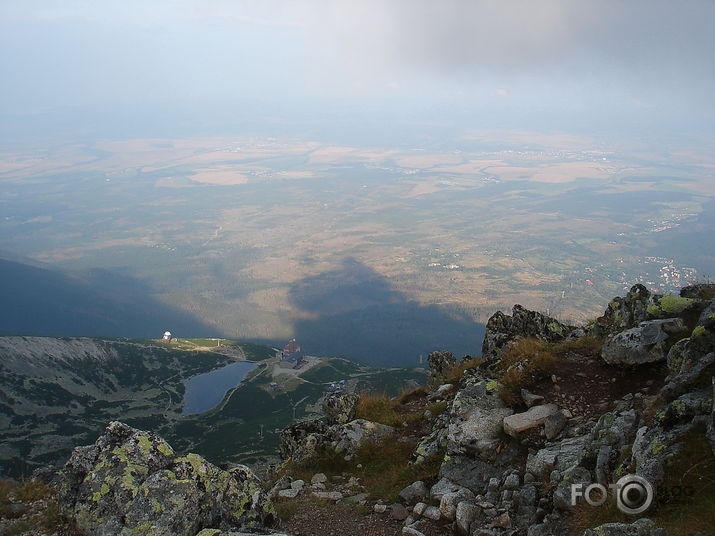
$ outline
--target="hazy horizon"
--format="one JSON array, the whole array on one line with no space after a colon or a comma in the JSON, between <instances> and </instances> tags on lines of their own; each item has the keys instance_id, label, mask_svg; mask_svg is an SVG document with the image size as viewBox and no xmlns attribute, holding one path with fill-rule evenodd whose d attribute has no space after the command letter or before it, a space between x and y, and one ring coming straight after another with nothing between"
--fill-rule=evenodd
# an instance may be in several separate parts
<instances>
[{"instance_id":1,"label":"hazy horizon","mask_svg":"<svg viewBox=\"0 0 715 536\"><path fill-rule=\"evenodd\" d=\"M58 270L55 289L85 289L91 299L77 301L73 326L81 325L103 299L116 300L98 325L126 331L117 318L140 307L203 333L270 341L301 335L321 352L354 353L374 359L415 361L417 355L451 343L462 352L475 353L488 315L517 303L579 322L600 312L610 298L639 281L662 293L713 275L715 183L715 35L713 2L547 0L543 1L307 0L302 2L194 0L139 2L0 0L0 252ZM402 328L415 345L401 351L391 334ZM27 283L29 274L13 264L11 272ZM41 308L44 295L37 293L31 302ZM39 318L30 306L22 318ZM157 321L156 334L172 328Z\"/></svg>"}]
</instances>

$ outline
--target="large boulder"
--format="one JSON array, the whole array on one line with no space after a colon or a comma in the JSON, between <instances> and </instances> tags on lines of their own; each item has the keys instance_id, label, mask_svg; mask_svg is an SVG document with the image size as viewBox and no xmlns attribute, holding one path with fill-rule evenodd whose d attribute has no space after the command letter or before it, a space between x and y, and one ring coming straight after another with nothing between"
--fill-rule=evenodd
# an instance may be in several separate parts
<instances>
[{"instance_id":1,"label":"large boulder","mask_svg":"<svg viewBox=\"0 0 715 536\"><path fill-rule=\"evenodd\" d=\"M362 419L357 419L344 425L334 426L331 432L333 440L330 446L338 452L349 454L353 454L362 446L370 442L377 442L395 433L395 429L386 425Z\"/></svg>"},{"instance_id":2,"label":"large boulder","mask_svg":"<svg viewBox=\"0 0 715 536\"><path fill-rule=\"evenodd\" d=\"M431 372L431 377L436 378L442 378L446 377L456 364L456 359L450 351L434 351L429 354L427 359Z\"/></svg>"},{"instance_id":3,"label":"large boulder","mask_svg":"<svg viewBox=\"0 0 715 536\"><path fill-rule=\"evenodd\" d=\"M625 297L616 297L609 304L603 315L597 319L591 330L593 335L602 335L619 332L636 326L647 318L647 310L651 296L650 292L642 284L636 284L629 291Z\"/></svg>"},{"instance_id":4,"label":"large boulder","mask_svg":"<svg viewBox=\"0 0 715 536\"><path fill-rule=\"evenodd\" d=\"M498 382L475 374L466 378L464 387L458 391L449 410L449 421L447 427L447 455L454 455L465 454L492 459L501 436L503 419L512 414L513 410L505 405L498 394Z\"/></svg>"},{"instance_id":5,"label":"large boulder","mask_svg":"<svg viewBox=\"0 0 715 536\"><path fill-rule=\"evenodd\" d=\"M669 375L664 386L661 391L661 397L666 401L670 401L690 391L706 388L711 385L712 378L715 374L715 318L706 318L701 324L695 327L690 337L679 341L670 348L667 357L667 363L669 371Z\"/></svg>"},{"instance_id":6,"label":"large boulder","mask_svg":"<svg viewBox=\"0 0 715 536\"><path fill-rule=\"evenodd\" d=\"M601 356L606 363L614 365L637 365L665 360L669 347L669 343L687 334L687 329L680 318L643 321L638 326L610 336L602 347Z\"/></svg>"},{"instance_id":7,"label":"large boulder","mask_svg":"<svg viewBox=\"0 0 715 536\"><path fill-rule=\"evenodd\" d=\"M80 529L93 536L114 536L118 535L191 536L206 528L230 530L279 526L279 519L255 475L244 465L223 471L196 454L177 456L169 445L158 436L132 428L120 422L112 422L92 446L76 448L64 468L60 492L60 503L64 512L75 521Z\"/></svg>"},{"instance_id":8,"label":"large boulder","mask_svg":"<svg viewBox=\"0 0 715 536\"><path fill-rule=\"evenodd\" d=\"M329 440L328 435L329 431L329 427L324 420L319 419L297 422L296 423L282 430L279 439L279 454L282 460L292 459L295 462L299 462L311 457L325 445Z\"/></svg>"},{"instance_id":9,"label":"large boulder","mask_svg":"<svg viewBox=\"0 0 715 536\"><path fill-rule=\"evenodd\" d=\"M352 393L336 392L327 395L322 402L322 409L328 424L344 424L352 421L355 417L359 395Z\"/></svg>"},{"instance_id":10,"label":"large boulder","mask_svg":"<svg viewBox=\"0 0 715 536\"><path fill-rule=\"evenodd\" d=\"M513 308L511 317L498 310L487 322L485 335L482 347L482 358L489 360L495 360L503 348L520 338L533 337L548 342L553 342L563 339L573 328L563 324L553 318L536 311L529 310L517 304Z\"/></svg>"}]
</instances>

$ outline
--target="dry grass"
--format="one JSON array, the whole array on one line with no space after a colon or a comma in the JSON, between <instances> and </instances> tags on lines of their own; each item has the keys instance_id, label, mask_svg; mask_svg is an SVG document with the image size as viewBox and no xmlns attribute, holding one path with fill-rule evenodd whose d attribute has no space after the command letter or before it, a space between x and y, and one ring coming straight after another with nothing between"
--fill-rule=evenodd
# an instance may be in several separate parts
<instances>
[{"instance_id":1,"label":"dry grass","mask_svg":"<svg viewBox=\"0 0 715 536\"><path fill-rule=\"evenodd\" d=\"M346 461L343 454L337 454L333 451L327 451L299 464L289 464L281 469L275 479L285 474L309 482L315 473L321 472L329 476L347 474L357 476L371 498L397 501L399 492L408 485L418 480L423 480L429 485L435 483L443 457L442 453L432 456L419 465L410 463L416 440L409 441L392 436L380 441L369 442L360 447L352 460Z\"/></svg>"},{"instance_id":2,"label":"dry grass","mask_svg":"<svg viewBox=\"0 0 715 536\"><path fill-rule=\"evenodd\" d=\"M512 408L523 404L520 392L522 388L528 388L542 378L551 374L556 365L556 358L549 344L533 338L524 338L508 349L502 355L498 367L500 388L499 393L503 401Z\"/></svg>"},{"instance_id":3,"label":"dry grass","mask_svg":"<svg viewBox=\"0 0 715 536\"><path fill-rule=\"evenodd\" d=\"M464 360L460 362L451 370L446 379L446 383L458 384L461 380L465 371L478 368L485 361L480 358L469 358L471 359Z\"/></svg>"},{"instance_id":4,"label":"dry grass","mask_svg":"<svg viewBox=\"0 0 715 536\"><path fill-rule=\"evenodd\" d=\"M40 481L30 479L21 481L2 479L0 483L0 518L6 519L2 534L8 536L47 533L53 533L59 536L83 536L78 530L60 514L56 496L56 491ZM16 505L23 505L18 509Z\"/></svg>"},{"instance_id":5,"label":"dry grass","mask_svg":"<svg viewBox=\"0 0 715 536\"><path fill-rule=\"evenodd\" d=\"M394 426L404 421L402 417L396 413L395 408L398 404L398 401L391 399L386 393L363 393L359 395L359 399L356 410L356 418L360 418L390 426Z\"/></svg>"},{"instance_id":6,"label":"dry grass","mask_svg":"<svg viewBox=\"0 0 715 536\"><path fill-rule=\"evenodd\" d=\"M403 405L415 400L426 397L428 394L427 388L420 386L403 392L399 395L397 399L399 403Z\"/></svg>"}]
</instances>

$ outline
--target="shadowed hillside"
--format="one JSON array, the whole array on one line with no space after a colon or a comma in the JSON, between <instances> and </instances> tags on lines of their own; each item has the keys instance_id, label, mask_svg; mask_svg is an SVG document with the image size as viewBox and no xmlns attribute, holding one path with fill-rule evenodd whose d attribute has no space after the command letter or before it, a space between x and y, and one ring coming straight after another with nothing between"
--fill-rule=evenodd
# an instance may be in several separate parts
<instances>
[{"instance_id":1,"label":"shadowed hillside","mask_svg":"<svg viewBox=\"0 0 715 536\"><path fill-rule=\"evenodd\" d=\"M185 336L206 336L212 333L205 325L186 313L173 309L151 297L151 289L135 279L105 270L92 270L81 278L68 275L59 271L8 260L0 259L0 334L29 334L46 335L158 337L167 329Z\"/></svg>"}]
</instances>

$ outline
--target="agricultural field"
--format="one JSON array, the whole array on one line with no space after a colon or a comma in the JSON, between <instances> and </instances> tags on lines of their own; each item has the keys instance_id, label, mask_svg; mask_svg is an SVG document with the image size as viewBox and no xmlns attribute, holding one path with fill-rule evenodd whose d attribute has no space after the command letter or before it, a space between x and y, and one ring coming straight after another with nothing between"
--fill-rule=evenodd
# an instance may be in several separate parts
<instances>
[{"instance_id":1,"label":"agricultural field","mask_svg":"<svg viewBox=\"0 0 715 536\"><path fill-rule=\"evenodd\" d=\"M93 320L59 328L48 319L45 333L101 335L154 336L126 329L138 311L157 310L138 326L157 336L168 328L179 337L214 336L277 344L296 336L311 354L344 356L367 364L415 366L432 350L444 348L460 355L479 354L485 321L498 309L506 310L516 303L577 323L597 315L608 300L639 281L656 291L670 292L692 280L712 277L713 255L713 161L708 148L679 141L665 149L578 136L502 131L472 131L460 137L397 147L332 144L296 138L215 137L108 140L41 147L10 147L0 155L0 204L6 216L0 222L0 248L39 268L58 271L101 296L103 304L118 303L124 307L91 333L79 331ZM80 315L100 298L78 306ZM26 332L13 324L13 333Z\"/></svg>"}]
</instances>

